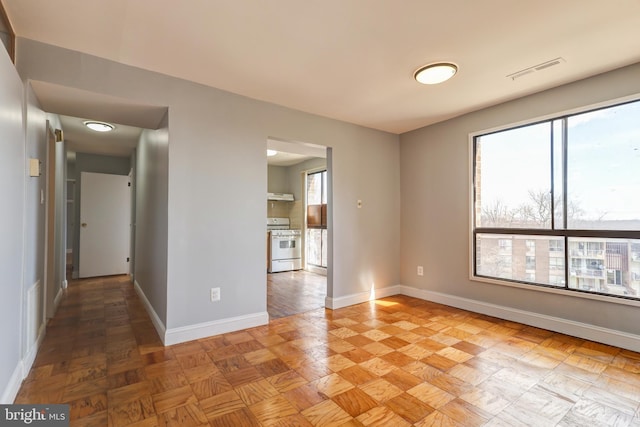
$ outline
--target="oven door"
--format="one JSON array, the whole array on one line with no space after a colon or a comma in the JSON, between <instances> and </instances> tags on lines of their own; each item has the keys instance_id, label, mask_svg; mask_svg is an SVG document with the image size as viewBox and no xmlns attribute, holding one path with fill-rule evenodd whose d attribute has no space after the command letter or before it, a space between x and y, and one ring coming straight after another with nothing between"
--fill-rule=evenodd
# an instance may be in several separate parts
<instances>
[{"instance_id":1,"label":"oven door","mask_svg":"<svg viewBox=\"0 0 640 427\"><path fill-rule=\"evenodd\" d=\"M301 240L299 235L277 235L276 233L272 233L271 244L271 260L278 260L300 258L301 254L300 242Z\"/></svg>"}]
</instances>

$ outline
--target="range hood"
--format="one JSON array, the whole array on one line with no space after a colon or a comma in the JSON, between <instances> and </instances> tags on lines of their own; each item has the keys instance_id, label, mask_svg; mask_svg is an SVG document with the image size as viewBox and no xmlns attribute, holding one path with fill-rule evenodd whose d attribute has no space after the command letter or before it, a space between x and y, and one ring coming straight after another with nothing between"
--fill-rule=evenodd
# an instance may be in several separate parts
<instances>
[{"instance_id":1,"label":"range hood","mask_svg":"<svg viewBox=\"0 0 640 427\"><path fill-rule=\"evenodd\" d=\"M267 193L267 200L272 201L294 201L294 197L293 194L285 193Z\"/></svg>"}]
</instances>

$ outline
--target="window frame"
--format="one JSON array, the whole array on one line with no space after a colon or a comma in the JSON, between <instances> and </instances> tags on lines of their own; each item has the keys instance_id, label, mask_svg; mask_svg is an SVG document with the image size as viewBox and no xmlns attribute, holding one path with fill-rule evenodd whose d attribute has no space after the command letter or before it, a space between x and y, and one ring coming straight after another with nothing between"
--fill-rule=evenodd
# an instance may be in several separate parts
<instances>
[{"instance_id":1,"label":"window frame","mask_svg":"<svg viewBox=\"0 0 640 427\"><path fill-rule=\"evenodd\" d=\"M554 223L556 219L554 193L556 187L554 181L553 156L555 152L552 141L550 157L552 164L551 229L476 227L476 217L479 213L476 206L476 165L477 153L476 138L490 134L548 122L553 133L554 121L562 120L563 141L567 140L567 123L569 118L576 115L593 112L640 101L640 93L628 96L552 114L473 132L468 134L469 154L469 208L470 212L469 231L469 281L479 282L550 293L635 306L640 307L640 296L630 296L595 292L569 287L570 270L569 242L571 238L634 239L640 239L640 230L591 230L567 228L566 209L562 209L562 220L565 227L556 229ZM533 283L520 280L480 275L476 273L476 264L477 238L478 234L513 235L525 239L529 236L545 236L562 238L564 251L564 285L560 286L551 284ZM562 191L562 201L566 204L567 184L567 144L563 144Z\"/></svg>"},{"instance_id":2,"label":"window frame","mask_svg":"<svg viewBox=\"0 0 640 427\"><path fill-rule=\"evenodd\" d=\"M305 263L315 268L324 269L328 269L328 221L327 214L328 208L328 193L329 189L328 182L329 177L328 172L328 168L322 166L322 168L306 171L304 175L305 191L305 241L304 246L305 254ZM311 205L321 207L321 215L322 219L320 225L309 225L308 220L308 207L310 206L308 202L309 177L313 175L320 175L320 205ZM308 239L311 231L320 231L320 264L316 264L309 261L309 253L308 255L309 244Z\"/></svg>"}]
</instances>

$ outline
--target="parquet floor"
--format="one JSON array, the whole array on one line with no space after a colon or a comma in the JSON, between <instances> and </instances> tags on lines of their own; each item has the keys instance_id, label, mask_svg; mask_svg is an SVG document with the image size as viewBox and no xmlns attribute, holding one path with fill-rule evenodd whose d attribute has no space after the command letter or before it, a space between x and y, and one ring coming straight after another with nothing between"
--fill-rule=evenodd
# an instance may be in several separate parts
<instances>
[{"instance_id":1,"label":"parquet floor","mask_svg":"<svg viewBox=\"0 0 640 427\"><path fill-rule=\"evenodd\" d=\"M327 284L326 277L321 275L302 270L267 274L267 310L271 319L279 318L289 316L324 307L325 301Z\"/></svg>"},{"instance_id":2,"label":"parquet floor","mask_svg":"<svg viewBox=\"0 0 640 427\"><path fill-rule=\"evenodd\" d=\"M69 403L73 426L392 426L601 426L640 426L640 354L407 297L393 297L333 311L320 309L273 321L268 325L163 348L127 277L72 281L55 318L51 322L36 361L15 403Z\"/></svg>"}]
</instances>

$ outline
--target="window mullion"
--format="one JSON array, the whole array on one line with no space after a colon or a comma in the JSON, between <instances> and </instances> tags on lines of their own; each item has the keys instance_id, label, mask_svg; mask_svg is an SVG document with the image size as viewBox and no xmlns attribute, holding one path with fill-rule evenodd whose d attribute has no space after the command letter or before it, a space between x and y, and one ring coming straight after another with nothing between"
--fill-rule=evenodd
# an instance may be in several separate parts
<instances>
[{"instance_id":1,"label":"window mullion","mask_svg":"<svg viewBox=\"0 0 640 427\"><path fill-rule=\"evenodd\" d=\"M568 130L567 117L563 117L562 120L562 174L563 196L562 198L563 208L563 229L568 229L568 196L567 192L568 188Z\"/></svg>"},{"instance_id":2,"label":"window mullion","mask_svg":"<svg viewBox=\"0 0 640 427\"><path fill-rule=\"evenodd\" d=\"M564 231L568 229L568 195L567 193L568 187L568 132L567 117L562 117L562 142L562 185L563 189L562 191L563 219L562 217ZM565 234L564 238L565 272L565 281L564 288L569 289L570 272L569 259L569 246L568 235Z\"/></svg>"},{"instance_id":3,"label":"window mullion","mask_svg":"<svg viewBox=\"0 0 640 427\"><path fill-rule=\"evenodd\" d=\"M550 211L551 229L555 230L555 189L555 157L554 153L555 149L555 137L554 126L553 121L550 121L550 162L550 203Z\"/></svg>"}]
</instances>

